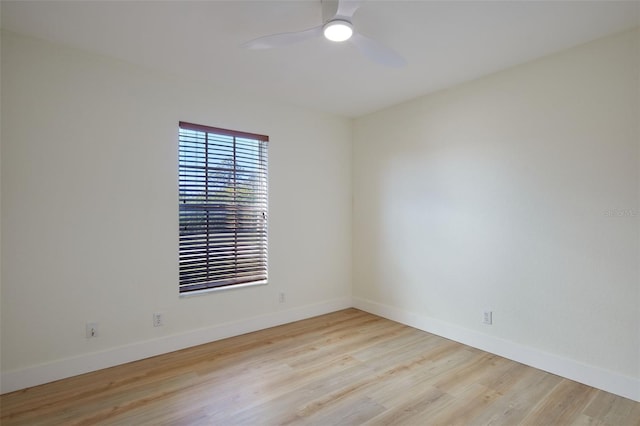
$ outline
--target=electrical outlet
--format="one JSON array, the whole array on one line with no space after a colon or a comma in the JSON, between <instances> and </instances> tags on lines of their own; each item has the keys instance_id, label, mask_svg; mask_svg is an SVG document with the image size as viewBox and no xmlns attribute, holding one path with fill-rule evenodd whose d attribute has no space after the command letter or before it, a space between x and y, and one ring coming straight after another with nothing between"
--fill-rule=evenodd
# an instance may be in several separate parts
<instances>
[{"instance_id":1,"label":"electrical outlet","mask_svg":"<svg viewBox=\"0 0 640 426\"><path fill-rule=\"evenodd\" d=\"M284 292L280 292L279 295L279 303L284 303L285 301L285 294Z\"/></svg>"},{"instance_id":2,"label":"electrical outlet","mask_svg":"<svg viewBox=\"0 0 640 426\"><path fill-rule=\"evenodd\" d=\"M489 325L493 324L492 323L492 311L484 311L483 318L483 323Z\"/></svg>"},{"instance_id":3,"label":"electrical outlet","mask_svg":"<svg viewBox=\"0 0 640 426\"><path fill-rule=\"evenodd\" d=\"M91 338L98 337L98 323L96 322L88 322L90 323L86 323L86 338Z\"/></svg>"},{"instance_id":4,"label":"electrical outlet","mask_svg":"<svg viewBox=\"0 0 640 426\"><path fill-rule=\"evenodd\" d=\"M164 318L162 313L154 313L153 316L153 326L155 327L159 327L164 325Z\"/></svg>"}]
</instances>

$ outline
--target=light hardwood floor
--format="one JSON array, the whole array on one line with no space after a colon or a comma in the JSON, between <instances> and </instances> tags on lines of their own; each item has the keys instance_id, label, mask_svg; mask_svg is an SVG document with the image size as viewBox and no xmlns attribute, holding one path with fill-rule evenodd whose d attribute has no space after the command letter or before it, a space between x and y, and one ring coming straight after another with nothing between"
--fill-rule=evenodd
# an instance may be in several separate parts
<instances>
[{"instance_id":1,"label":"light hardwood floor","mask_svg":"<svg viewBox=\"0 0 640 426\"><path fill-rule=\"evenodd\" d=\"M640 404L545 372L354 309L334 313L224 340L0 396L2 425L108 425L277 425L282 424L351 425L498 425L640 425Z\"/></svg>"}]
</instances>

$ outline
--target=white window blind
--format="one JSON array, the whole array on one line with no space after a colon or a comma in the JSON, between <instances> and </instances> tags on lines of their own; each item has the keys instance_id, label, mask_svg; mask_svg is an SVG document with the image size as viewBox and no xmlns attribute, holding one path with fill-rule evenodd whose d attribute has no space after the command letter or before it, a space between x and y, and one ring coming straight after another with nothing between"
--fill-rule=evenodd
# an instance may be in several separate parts
<instances>
[{"instance_id":1,"label":"white window blind","mask_svg":"<svg viewBox=\"0 0 640 426\"><path fill-rule=\"evenodd\" d=\"M199 292L208 289L252 283L267 283L267 222L268 216L267 153L268 137L260 135L179 122L179 293Z\"/></svg>"}]
</instances>

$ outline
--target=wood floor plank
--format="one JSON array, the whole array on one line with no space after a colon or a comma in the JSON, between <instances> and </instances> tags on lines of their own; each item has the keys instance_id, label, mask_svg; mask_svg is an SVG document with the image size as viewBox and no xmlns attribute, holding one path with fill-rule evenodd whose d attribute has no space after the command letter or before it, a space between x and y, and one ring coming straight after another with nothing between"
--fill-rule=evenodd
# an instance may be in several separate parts
<instances>
[{"instance_id":1,"label":"wood floor plank","mask_svg":"<svg viewBox=\"0 0 640 426\"><path fill-rule=\"evenodd\" d=\"M640 404L634 402L628 399L618 397L609 393L599 392L589 405L584 411L584 414L592 418L601 419L604 424L613 425L631 423L635 418L636 426L640 426Z\"/></svg>"},{"instance_id":2,"label":"wood floor plank","mask_svg":"<svg viewBox=\"0 0 640 426\"><path fill-rule=\"evenodd\" d=\"M497 356L354 309L342 311L231 338L7 394L0 396L0 422L3 426L25 425L334 425L564 425L640 426L640 404Z\"/></svg>"},{"instance_id":3,"label":"wood floor plank","mask_svg":"<svg viewBox=\"0 0 640 426\"><path fill-rule=\"evenodd\" d=\"M516 367L509 372L510 383L502 382L498 385L491 388L502 396L491 409L479 414L476 420L478 424L489 425L502 425L507 426L521 423L536 407L543 398L556 387L562 379L556 376L516 363ZM517 372L517 376L513 373Z\"/></svg>"},{"instance_id":4,"label":"wood floor plank","mask_svg":"<svg viewBox=\"0 0 640 426\"><path fill-rule=\"evenodd\" d=\"M584 410L595 396L597 392L594 388L578 383L567 380L562 380L559 384L555 386L551 392L544 396L542 400L530 414L523 420L523 424L528 425L553 424L569 424L582 414Z\"/></svg>"},{"instance_id":5,"label":"wood floor plank","mask_svg":"<svg viewBox=\"0 0 640 426\"><path fill-rule=\"evenodd\" d=\"M425 419L429 418L452 403L454 398L434 387L420 383L406 388L404 391L399 393L397 400L388 400L387 405L388 408L382 413L368 420L363 424L370 425L390 425L424 423Z\"/></svg>"},{"instance_id":6,"label":"wood floor plank","mask_svg":"<svg viewBox=\"0 0 640 426\"><path fill-rule=\"evenodd\" d=\"M470 385L456 397L455 397L445 409L441 409L435 416L429 418L429 423L435 425L467 425L476 424L476 418L484 412L491 408L499 398L498 393L480 384L475 383Z\"/></svg>"}]
</instances>

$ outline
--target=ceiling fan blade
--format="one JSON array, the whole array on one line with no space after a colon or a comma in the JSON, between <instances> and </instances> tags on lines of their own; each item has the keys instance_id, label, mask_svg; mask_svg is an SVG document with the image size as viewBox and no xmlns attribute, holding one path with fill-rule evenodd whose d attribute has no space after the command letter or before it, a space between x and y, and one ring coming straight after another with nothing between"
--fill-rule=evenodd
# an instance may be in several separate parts
<instances>
[{"instance_id":1,"label":"ceiling fan blade","mask_svg":"<svg viewBox=\"0 0 640 426\"><path fill-rule=\"evenodd\" d=\"M294 44L322 35L322 26L318 26L313 28L296 32L281 33L260 37L242 44L242 47L253 49L268 49L288 46Z\"/></svg>"},{"instance_id":2,"label":"ceiling fan blade","mask_svg":"<svg viewBox=\"0 0 640 426\"><path fill-rule=\"evenodd\" d=\"M350 40L358 49L362 54L371 60L385 66L399 68L406 66L406 60L393 50L370 38L358 33L354 33Z\"/></svg>"},{"instance_id":3,"label":"ceiling fan blade","mask_svg":"<svg viewBox=\"0 0 640 426\"><path fill-rule=\"evenodd\" d=\"M338 0L338 6L336 14L336 17L341 17L346 18L350 21L356 11L360 6L361 0Z\"/></svg>"}]
</instances>

